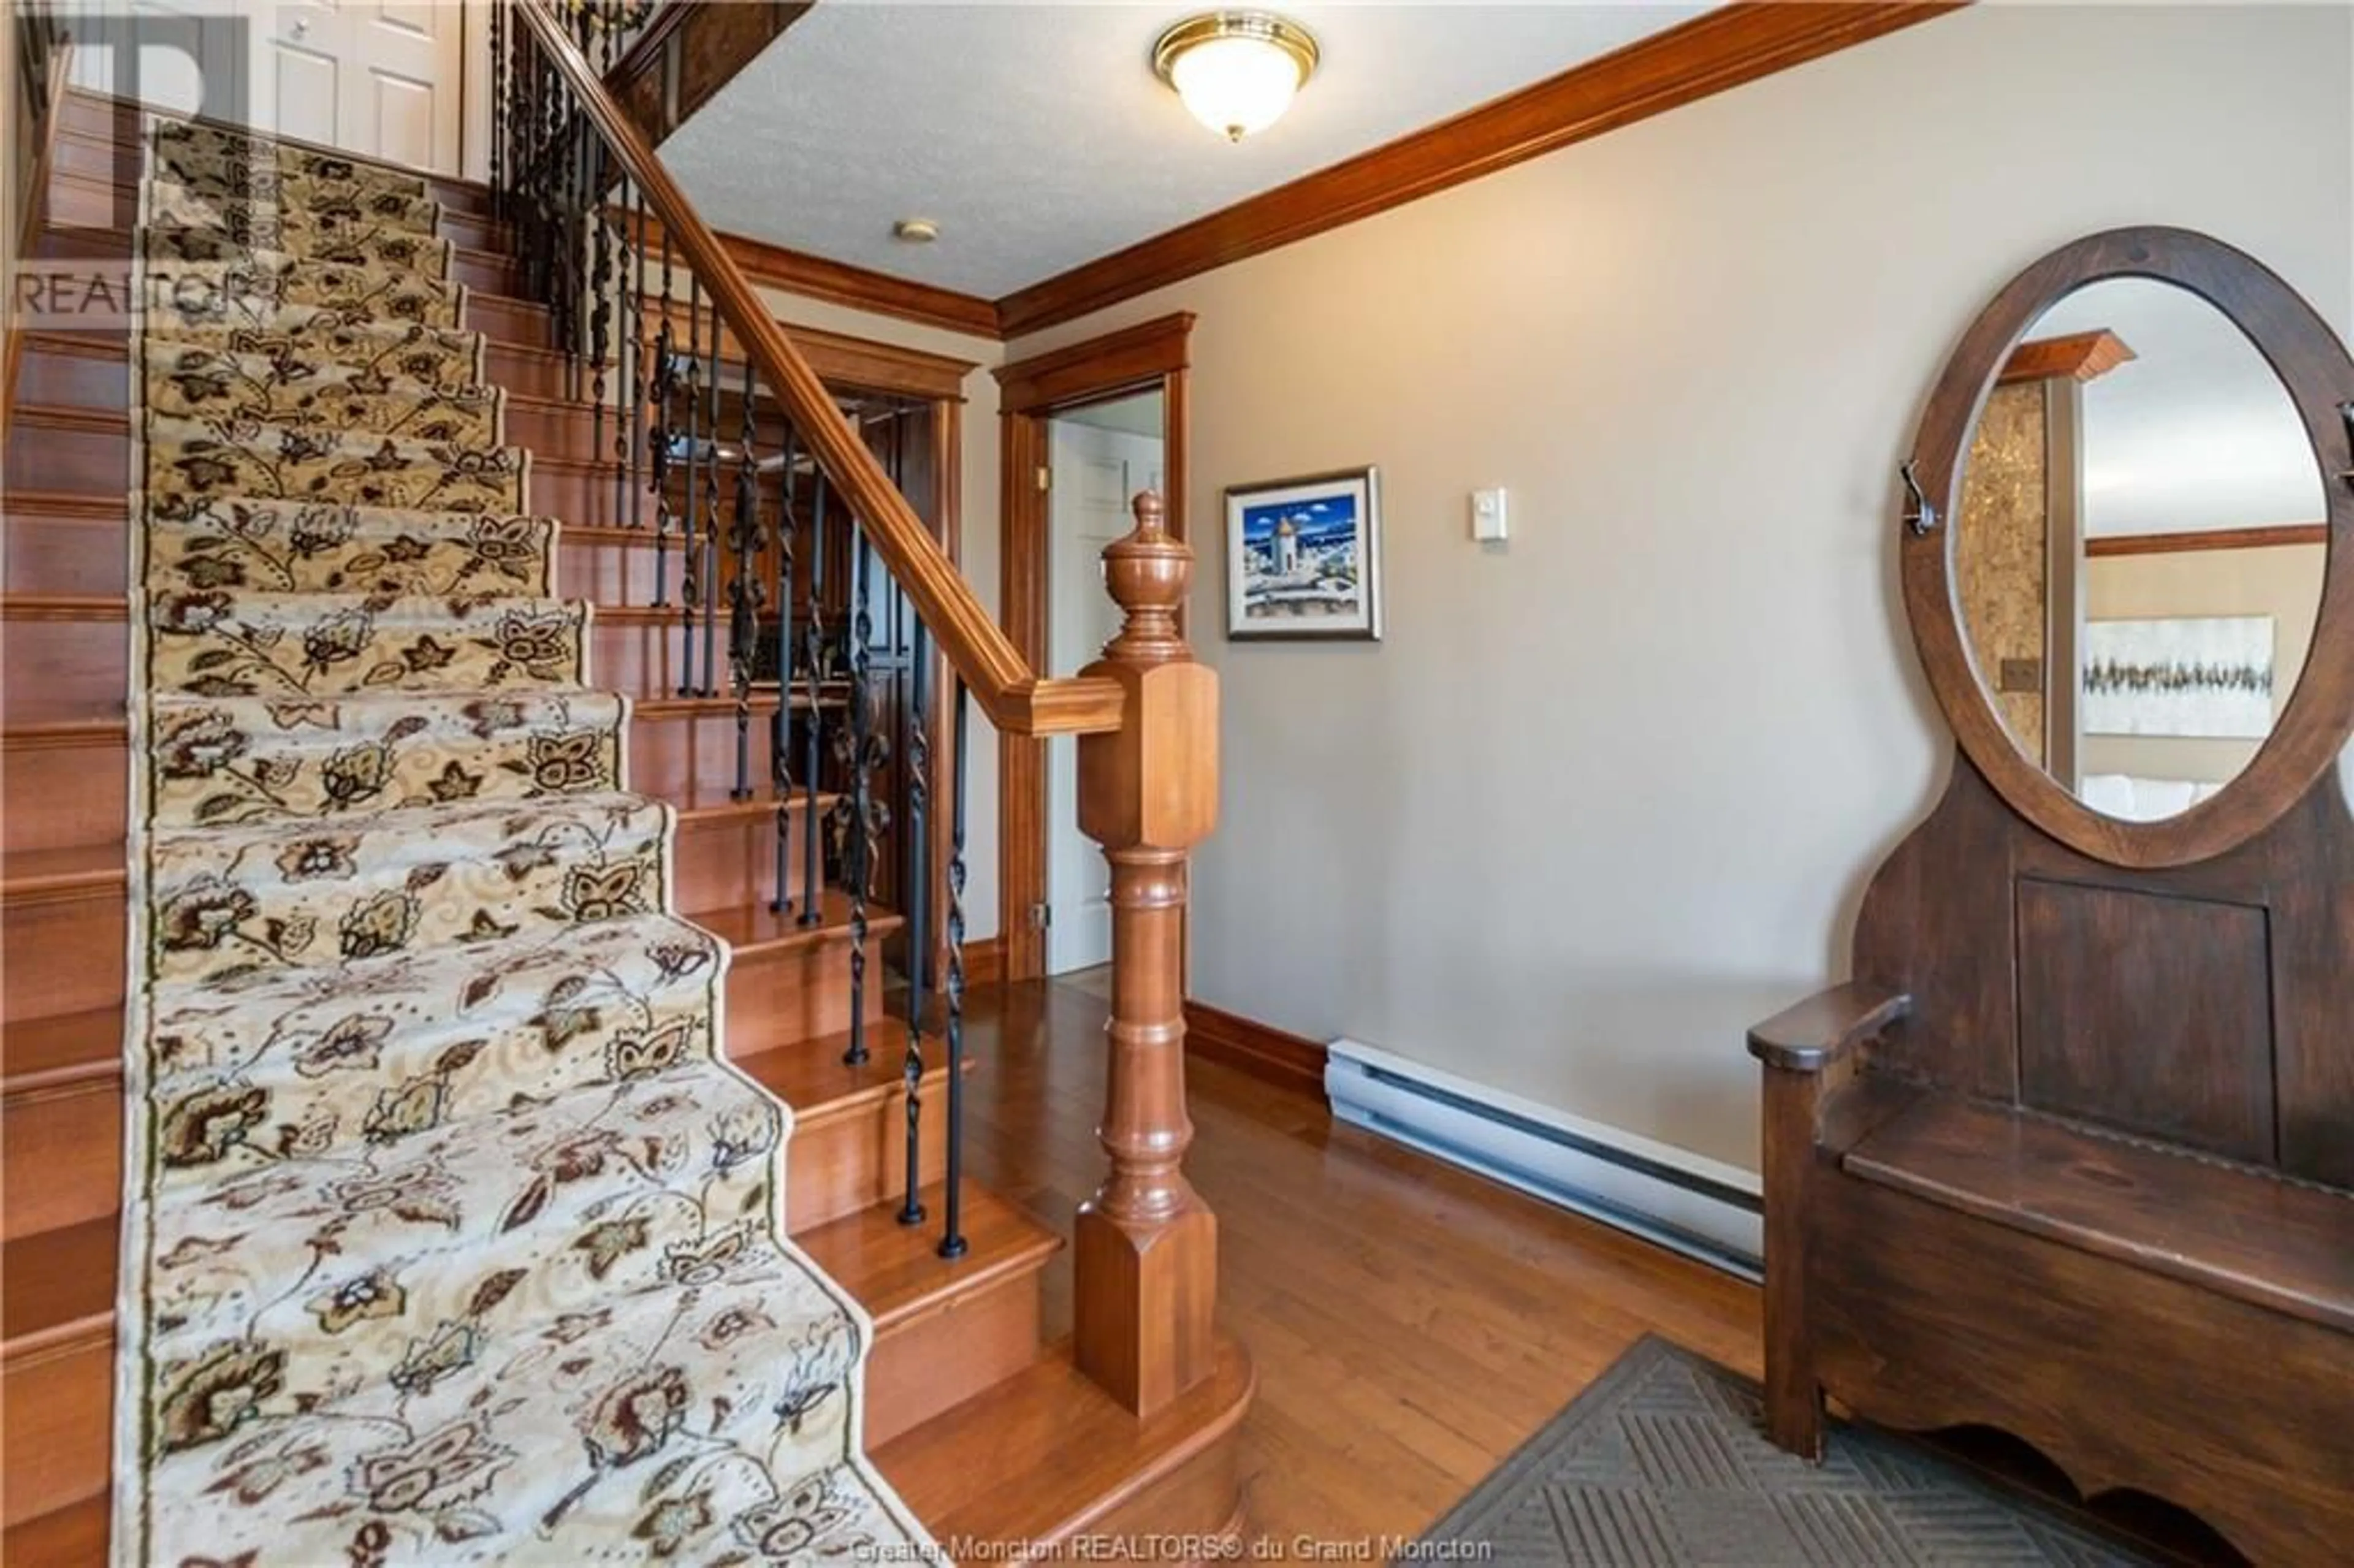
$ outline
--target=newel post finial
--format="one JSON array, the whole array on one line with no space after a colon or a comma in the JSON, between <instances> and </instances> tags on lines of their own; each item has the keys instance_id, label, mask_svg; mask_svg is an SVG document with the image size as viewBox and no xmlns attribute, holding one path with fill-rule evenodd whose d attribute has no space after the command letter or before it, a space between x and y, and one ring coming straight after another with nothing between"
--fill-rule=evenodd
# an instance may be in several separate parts
<instances>
[{"instance_id":1,"label":"newel post finial","mask_svg":"<svg viewBox=\"0 0 2354 1568\"><path fill-rule=\"evenodd\" d=\"M1178 613L1192 582L1193 553L1188 546L1166 532L1165 503L1156 492L1140 492L1132 502L1136 529L1104 549L1103 565L1107 590L1129 615L1122 631L1102 651L1104 659L1124 663L1150 665L1188 660L1193 657L1178 627Z\"/></svg>"},{"instance_id":2,"label":"newel post finial","mask_svg":"<svg viewBox=\"0 0 2354 1568\"><path fill-rule=\"evenodd\" d=\"M1215 1220L1182 1172L1192 1132L1184 1081L1183 962L1188 851L1215 826L1217 786L1217 674L1193 658L1177 619L1192 578L1192 551L1167 532L1161 499L1149 492L1135 498L1136 529L1104 550L1105 587L1128 617L1124 628L1084 674L1117 681L1125 693L1120 729L1080 737L1078 812L1081 829L1103 846L1109 866L1113 969L1105 1112L1097 1131L1108 1160L1102 1183L1078 1212L1075 1239L1075 1354L1078 1367L1139 1415L1155 1412L1210 1374L1214 1356Z\"/></svg>"}]
</instances>

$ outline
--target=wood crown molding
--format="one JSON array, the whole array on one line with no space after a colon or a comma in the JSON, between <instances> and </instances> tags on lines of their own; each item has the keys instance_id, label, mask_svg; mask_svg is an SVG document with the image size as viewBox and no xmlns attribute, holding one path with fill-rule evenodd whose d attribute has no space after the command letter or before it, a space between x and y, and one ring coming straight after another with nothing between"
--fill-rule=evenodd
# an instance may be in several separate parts
<instances>
[{"instance_id":1,"label":"wood crown molding","mask_svg":"<svg viewBox=\"0 0 2354 1568\"><path fill-rule=\"evenodd\" d=\"M1324 1073L1328 1052L1326 1045L1189 998L1183 1006L1188 1052L1204 1060L1215 1062L1282 1087L1306 1092L1325 1099Z\"/></svg>"},{"instance_id":2,"label":"wood crown molding","mask_svg":"<svg viewBox=\"0 0 2354 1568\"><path fill-rule=\"evenodd\" d=\"M1181 311L1058 350L998 367L993 373L999 383L1001 413L1034 413L1156 380L1189 368L1190 332L1197 317Z\"/></svg>"},{"instance_id":3,"label":"wood crown molding","mask_svg":"<svg viewBox=\"0 0 2354 1568\"><path fill-rule=\"evenodd\" d=\"M738 235L721 235L722 243L752 281L801 295L1000 342L1066 323L1178 281L1368 217L1755 79L1958 9L1969 0L1737 0L1731 4L1506 96L995 300L928 284Z\"/></svg>"},{"instance_id":4,"label":"wood crown molding","mask_svg":"<svg viewBox=\"0 0 2354 1568\"><path fill-rule=\"evenodd\" d=\"M2112 331L2098 330L2020 343L2013 351L1998 376L1999 385L2062 377L2087 384L2137 358L2137 353Z\"/></svg>"},{"instance_id":5,"label":"wood crown molding","mask_svg":"<svg viewBox=\"0 0 2354 1568\"><path fill-rule=\"evenodd\" d=\"M2303 546L2328 546L2328 524L2317 522L2309 524L2264 525L2226 529L2090 536L2084 543L2088 557L2104 557Z\"/></svg>"},{"instance_id":6,"label":"wood crown molding","mask_svg":"<svg viewBox=\"0 0 2354 1568\"><path fill-rule=\"evenodd\" d=\"M1007 295L995 304L1001 330L1009 338L1073 320L1169 284L1355 221L1742 84L1958 9L1966 0L1900 0L1896 3L1787 3L1783 0L1741 0L1640 40L1532 86Z\"/></svg>"},{"instance_id":7,"label":"wood crown molding","mask_svg":"<svg viewBox=\"0 0 2354 1568\"><path fill-rule=\"evenodd\" d=\"M734 263L755 285L771 287L801 296L917 323L991 341L1002 340L996 305L986 299L822 258L739 234L719 233L716 238ZM645 220L649 246L661 244L663 226L650 213Z\"/></svg>"}]
</instances>

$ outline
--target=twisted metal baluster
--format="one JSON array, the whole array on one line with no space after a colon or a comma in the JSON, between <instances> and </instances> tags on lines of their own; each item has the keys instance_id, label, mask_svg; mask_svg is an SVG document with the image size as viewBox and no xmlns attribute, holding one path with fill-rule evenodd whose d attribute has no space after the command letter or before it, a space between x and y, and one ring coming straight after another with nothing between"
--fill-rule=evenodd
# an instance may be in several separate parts
<instances>
[{"instance_id":1,"label":"twisted metal baluster","mask_svg":"<svg viewBox=\"0 0 2354 1568\"><path fill-rule=\"evenodd\" d=\"M871 547L864 531L854 520L849 661L850 687L847 723L837 733L837 758L848 771L851 789L833 810L850 903L851 1039L843 1059L847 1065L863 1065L872 1058L865 1043L864 999L870 924L867 908L877 837L889 821L888 806L873 795L873 771L888 759L888 744L873 730L869 703L872 622L868 581L872 572Z\"/></svg>"},{"instance_id":2,"label":"twisted metal baluster","mask_svg":"<svg viewBox=\"0 0 2354 1568\"><path fill-rule=\"evenodd\" d=\"M557 347L565 354L567 397L577 402L584 390L579 346L583 257L587 238L582 230L583 121L567 83L561 89L564 107L557 150L560 173L561 221L557 233L556 254L558 265L558 286L552 313Z\"/></svg>"},{"instance_id":3,"label":"twisted metal baluster","mask_svg":"<svg viewBox=\"0 0 2354 1568\"><path fill-rule=\"evenodd\" d=\"M592 260L590 267L588 338L593 375L591 391L591 451L601 456L605 449L604 429L606 415L607 358L610 352L615 271L609 209L604 196L606 167L602 141L589 136L587 157L589 164L588 218L592 231ZM625 466L617 462L614 477L613 503L609 520L617 526L621 518Z\"/></svg>"},{"instance_id":4,"label":"twisted metal baluster","mask_svg":"<svg viewBox=\"0 0 2354 1568\"><path fill-rule=\"evenodd\" d=\"M620 242L624 262L620 384L627 408L617 415L616 449L628 499L626 525L634 531L642 527L642 429L635 401L639 397L643 344L645 231L644 192L632 176L626 181L632 229L625 230Z\"/></svg>"},{"instance_id":5,"label":"twisted metal baluster","mask_svg":"<svg viewBox=\"0 0 2354 1568\"><path fill-rule=\"evenodd\" d=\"M779 529L776 591L779 619L776 644L778 700L770 725L771 778L776 804L775 840L775 894L769 906L773 914L790 914L793 906L790 881L791 811L791 696L796 650L794 620L795 503L797 497L798 431L788 425L783 444L783 481L780 490L781 518Z\"/></svg>"},{"instance_id":6,"label":"twisted metal baluster","mask_svg":"<svg viewBox=\"0 0 2354 1568\"><path fill-rule=\"evenodd\" d=\"M729 655L736 718L736 768L731 800L741 802L753 799L750 779L750 692L760 641L759 615L765 593L755 571L754 552L758 527L758 502L753 450L755 380L748 355L743 364L741 392L743 403L735 503L736 515L730 539L734 556L734 571L729 591Z\"/></svg>"},{"instance_id":7,"label":"twisted metal baluster","mask_svg":"<svg viewBox=\"0 0 2354 1568\"><path fill-rule=\"evenodd\" d=\"M504 6L493 5L490 9L490 50L493 76L491 101L497 106L493 114L489 158L489 182L493 219L504 219L506 215L506 160L509 107L513 100L511 67Z\"/></svg>"},{"instance_id":8,"label":"twisted metal baluster","mask_svg":"<svg viewBox=\"0 0 2354 1568\"><path fill-rule=\"evenodd\" d=\"M955 685L951 742L950 852L947 872L946 960L946 1158L943 1236L937 1251L942 1258L954 1259L966 1254L969 1245L960 1230L960 1176L962 1158L962 1014L966 976L963 954L968 735L967 689L960 676Z\"/></svg>"},{"instance_id":9,"label":"twisted metal baluster","mask_svg":"<svg viewBox=\"0 0 2354 1568\"><path fill-rule=\"evenodd\" d=\"M700 349L702 294L699 274L690 274L688 346L683 388L687 409L687 430L683 457L685 466L685 503L681 546L681 680L676 695L687 699L701 694L695 674L695 619L702 600L703 564L697 535L701 516L700 416L702 406L698 385L702 363Z\"/></svg>"},{"instance_id":10,"label":"twisted metal baluster","mask_svg":"<svg viewBox=\"0 0 2354 1568\"><path fill-rule=\"evenodd\" d=\"M705 525L704 535L703 584L705 590L701 694L707 698L717 695L715 641L716 632L722 543L720 488L721 453L719 429L719 396L721 378L719 351L724 326L715 301L707 345L707 359L704 383L708 472L705 485Z\"/></svg>"},{"instance_id":11,"label":"twisted metal baluster","mask_svg":"<svg viewBox=\"0 0 2354 1568\"><path fill-rule=\"evenodd\" d=\"M903 758L907 813L907 852L905 861L909 994L907 1039L903 1068L906 1128L906 1198L897 1221L906 1226L923 1223L927 1213L918 1198L921 1160L921 1082L925 1069L921 1029L929 1006L931 966L928 920L931 872L928 814L929 751L928 719L930 648L928 630L919 617L914 621L911 652L913 666L906 717Z\"/></svg>"},{"instance_id":12,"label":"twisted metal baluster","mask_svg":"<svg viewBox=\"0 0 2354 1568\"><path fill-rule=\"evenodd\" d=\"M823 863L817 796L823 753L824 712L821 695L830 659L824 627L824 572L828 549L828 482L822 468L814 470L809 622L804 632L804 678L808 683L809 702L803 756L804 826L803 901L799 923L804 926L817 925L823 917L822 888Z\"/></svg>"},{"instance_id":13,"label":"twisted metal baluster","mask_svg":"<svg viewBox=\"0 0 2354 1568\"><path fill-rule=\"evenodd\" d=\"M669 232L665 227L661 238L661 314L648 387L650 475L656 515L655 577L652 604L657 609L667 606L671 510L669 484L672 457L672 438L669 422L673 386L673 263Z\"/></svg>"}]
</instances>

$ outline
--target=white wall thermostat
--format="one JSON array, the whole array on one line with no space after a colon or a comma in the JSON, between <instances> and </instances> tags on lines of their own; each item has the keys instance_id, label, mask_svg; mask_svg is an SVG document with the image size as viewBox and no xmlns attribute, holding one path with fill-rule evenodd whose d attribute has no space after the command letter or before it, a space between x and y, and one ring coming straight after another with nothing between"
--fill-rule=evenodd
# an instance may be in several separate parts
<instances>
[{"instance_id":1,"label":"white wall thermostat","mask_svg":"<svg viewBox=\"0 0 2354 1568\"><path fill-rule=\"evenodd\" d=\"M1471 535L1475 541L1483 543L1504 542L1508 537L1507 491L1501 487L1474 491L1471 496Z\"/></svg>"}]
</instances>

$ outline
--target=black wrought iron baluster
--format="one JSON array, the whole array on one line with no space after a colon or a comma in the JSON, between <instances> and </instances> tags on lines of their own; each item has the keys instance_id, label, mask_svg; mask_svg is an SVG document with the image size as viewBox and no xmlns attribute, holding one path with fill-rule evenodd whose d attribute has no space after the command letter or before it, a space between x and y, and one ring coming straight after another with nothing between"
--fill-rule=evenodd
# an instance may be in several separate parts
<instances>
[{"instance_id":1,"label":"black wrought iron baluster","mask_svg":"<svg viewBox=\"0 0 2354 1568\"><path fill-rule=\"evenodd\" d=\"M824 870L817 797L822 764L825 721L822 693L831 658L824 628L824 578L829 539L827 479L822 468L814 471L808 624L804 633L804 680L807 683L808 702L803 756L804 823L803 899L800 925L817 925L823 917L822 885Z\"/></svg>"},{"instance_id":2,"label":"black wrought iron baluster","mask_svg":"<svg viewBox=\"0 0 2354 1568\"><path fill-rule=\"evenodd\" d=\"M724 547L720 500L721 454L719 391L722 378L719 354L724 326L715 301L707 345L707 358L704 381L708 470L705 482L705 525L704 529L703 582L705 590L701 694L707 698L717 695L716 648L721 554Z\"/></svg>"},{"instance_id":3,"label":"black wrought iron baluster","mask_svg":"<svg viewBox=\"0 0 2354 1568\"><path fill-rule=\"evenodd\" d=\"M607 171L602 141L588 135L587 159L590 166L588 217L593 237L589 291L590 314L588 326L593 376L591 389L591 452L600 458L604 454L608 358L612 348L615 273L610 211L605 194ZM626 481L625 463L616 461L614 476L613 504L608 521L616 526L620 523L623 489Z\"/></svg>"},{"instance_id":4,"label":"black wrought iron baluster","mask_svg":"<svg viewBox=\"0 0 2354 1568\"><path fill-rule=\"evenodd\" d=\"M681 541L680 589L680 655L682 674L676 695L685 699L701 694L695 676L695 617L702 602L702 561L698 540L702 466L700 452L702 401L697 384L702 366L701 349L702 288L698 275L691 273L688 310L688 344L684 372L678 382L686 406L686 438L679 455L684 465L685 503Z\"/></svg>"},{"instance_id":5,"label":"black wrought iron baluster","mask_svg":"<svg viewBox=\"0 0 2354 1568\"><path fill-rule=\"evenodd\" d=\"M759 622L763 591L756 573L755 550L758 535L758 500L754 453L755 435L754 419L755 383L752 364L747 356L740 379L743 408L740 429L734 523L729 540L734 556L730 601L729 655L736 718L736 768L731 800L741 802L753 798L750 777L750 692L760 641Z\"/></svg>"},{"instance_id":6,"label":"black wrought iron baluster","mask_svg":"<svg viewBox=\"0 0 2354 1568\"><path fill-rule=\"evenodd\" d=\"M669 233L665 227L661 238L661 316L653 352L649 389L649 477L654 498L656 523L653 608L662 609L668 604L669 552L672 514L670 493L673 451L671 418L674 335L674 308L672 298L673 273Z\"/></svg>"},{"instance_id":7,"label":"black wrought iron baluster","mask_svg":"<svg viewBox=\"0 0 2354 1568\"><path fill-rule=\"evenodd\" d=\"M921 1081L925 1070L921 1031L929 1008L931 963L928 917L931 874L928 812L928 717L930 647L928 630L918 617L913 623L902 758L907 809L907 852L902 861L909 991L907 1040L903 1068L906 1128L906 1197L897 1220L907 1225L921 1224L927 1215L919 1198L921 1158Z\"/></svg>"},{"instance_id":8,"label":"black wrought iron baluster","mask_svg":"<svg viewBox=\"0 0 2354 1568\"><path fill-rule=\"evenodd\" d=\"M490 50L493 76L491 102L494 105L489 157L489 179L492 216L498 220L505 217L506 181L505 176L509 106L514 99L504 5L493 5L490 7Z\"/></svg>"},{"instance_id":9,"label":"black wrought iron baluster","mask_svg":"<svg viewBox=\"0 0 2354 1568\"><path fill-rule=\"evenodd\" d=\"M775 894L769 908L778 915L790 914L793 905L790 869L792 830L791 699L796 647L794 590L796 503L798 496L799 432L789 425L784 432L779 524L777 532L776 605L778 617L776 665L777 700L770 725L771 778L776 805L775 835Z\"/></svg>"},{"instance_id":10,"label":"black wrought iron baluster","mask_svg":"<svg viewBox=\"0 0 2354 1568\"><path fill-rule=\"evenodd\" d=\"M960 1178L962 1157L962 1014L966 978L963 954L968 736L969 722L967 688L960 677L954 691L951 744L950 850L947 872L945 1006L946 1143L943 1237L937 1251L949 1260L963 1255L969 1247L960 1227Z\"/></svg>"},{"instance_id":11,"label":"black wrought iron baluster","mask_svg":"<svg viewBox=\"0 0 2354 1568\"><path fill-rule=\"evenodd\" d=\"M622 384L627 403L623 454L628 487L628 526L634 530L642 528L644 449L644 424L639 417L636 400L640 397L645 350L644 299L647 249L644 191L632 176L628 185L631 228L625 245L627 275L623 295L625 329L622 339Z\"/></svg>"},{"instance_id":12,"label":"black wrought iron baluster","mask_svg":"<svg viewBox=\"0 0 2354 1568\"><path fill-rule=\"evenodd\" d=\"M847 1065L863 1065L872 1058L865 1041L865 997L870 924L867 906L878 835L889 821L888 807L874 795L873 773L887 758L887 745L873 728L870 705L872 616L868 583L872 568L871 546L863 526L854 518L846 722L837 730L837 758L846 770L848 789L833 810L850 909L850 1042L843 1059Z\"/></svg>"}]
</instances>

